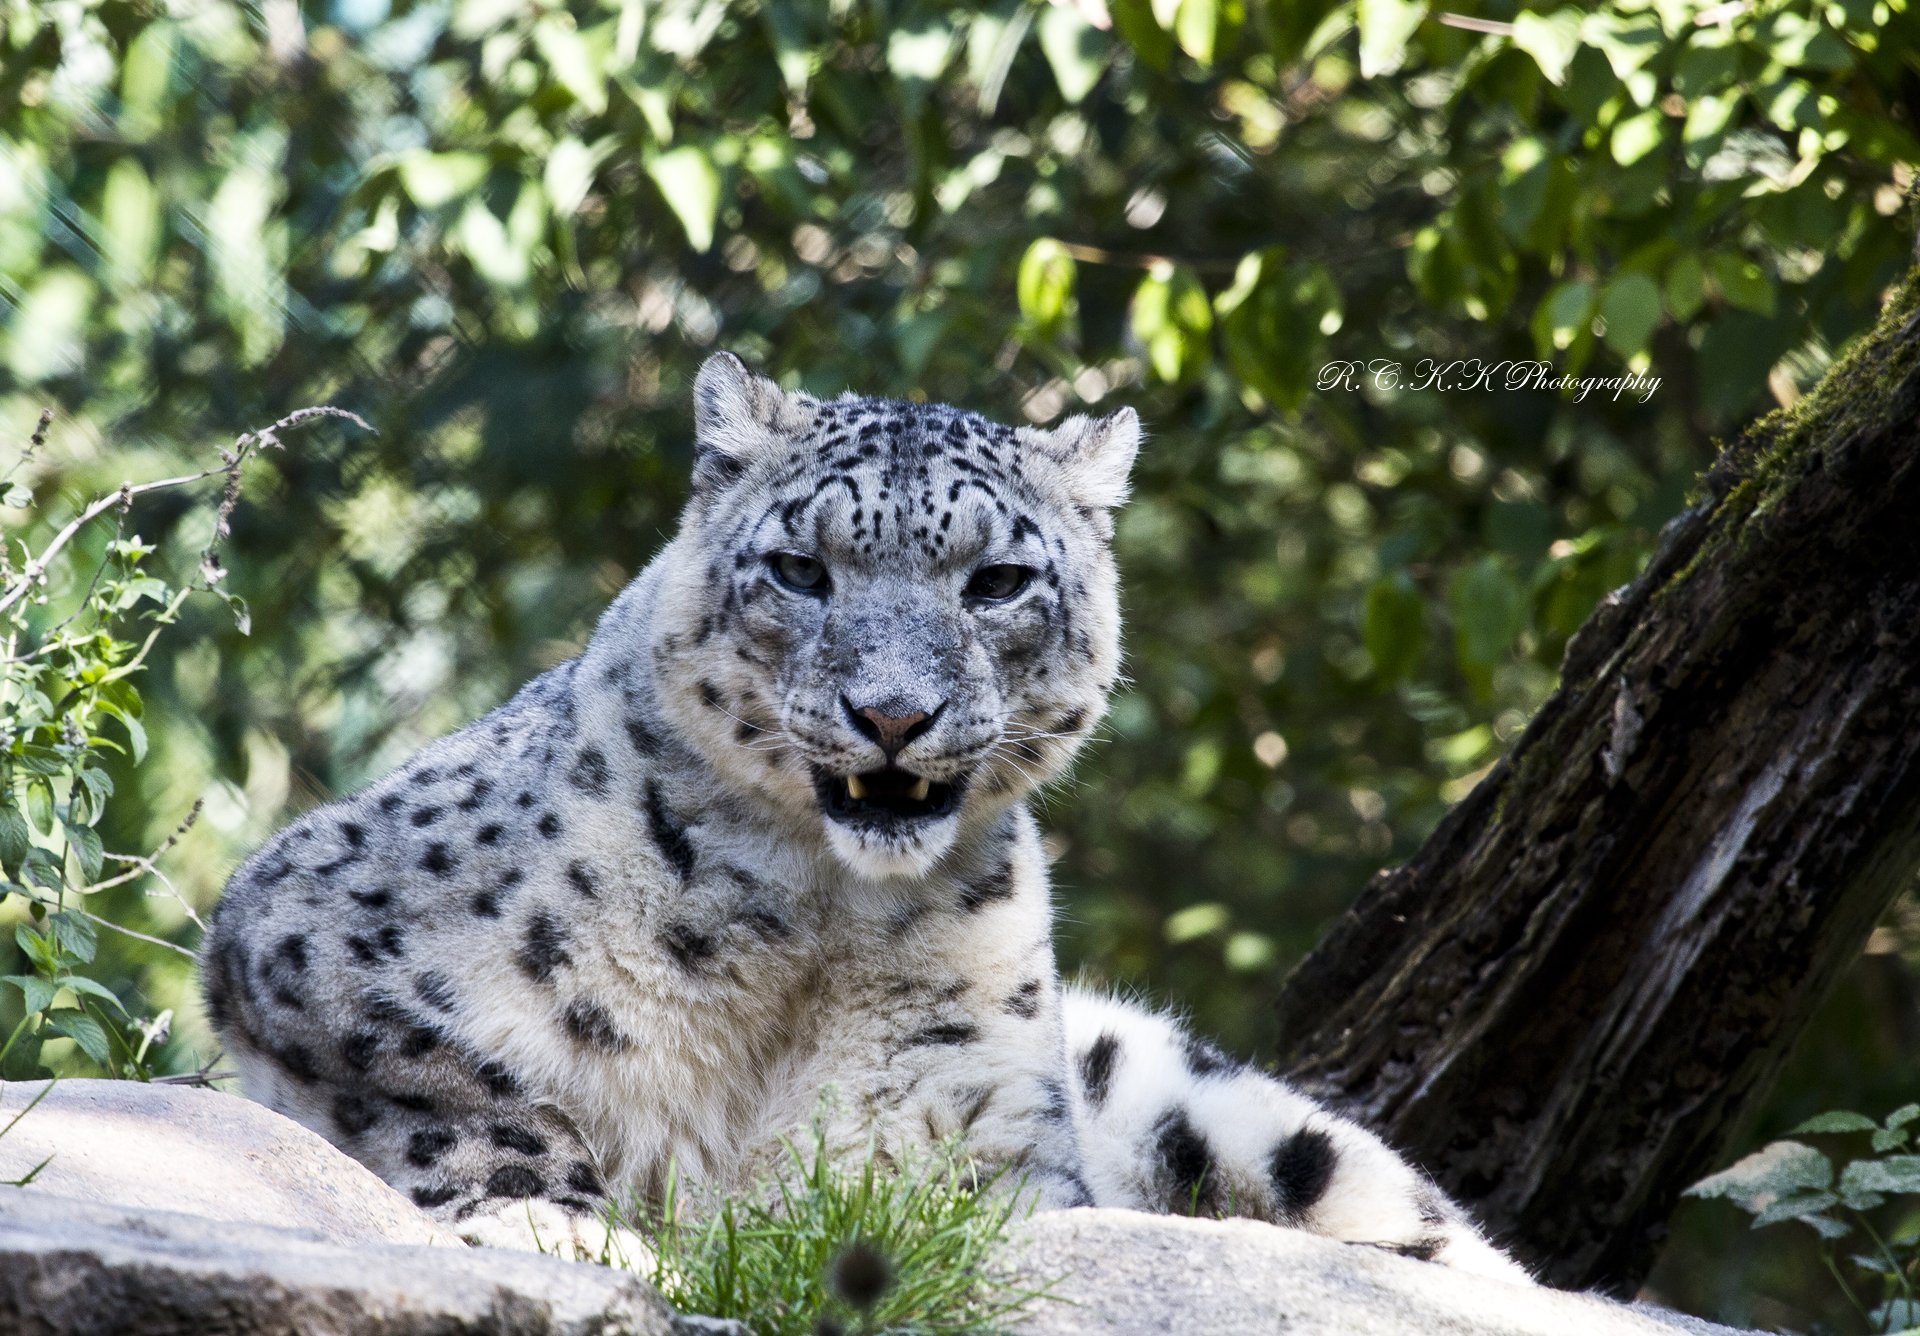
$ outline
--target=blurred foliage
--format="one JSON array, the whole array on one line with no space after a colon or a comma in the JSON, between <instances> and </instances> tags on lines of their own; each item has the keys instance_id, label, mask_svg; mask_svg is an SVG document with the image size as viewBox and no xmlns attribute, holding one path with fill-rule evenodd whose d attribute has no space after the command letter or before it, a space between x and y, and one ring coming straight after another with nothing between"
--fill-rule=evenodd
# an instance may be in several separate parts
<instances>
[{"instance_id":1,"label":"blurred foliage","mask_svg":"<svg viewBox=\"0 0 1920 1336\"><path fill-rule=\"evenodd\" d=\"M1920 1273L1920 1154L1913 1153L1911 1124L1920 1119L1920 1104L1906 1104L1880 1122L1851 1111L1828 1111L1791 1128L1792 1136L1818 1136L1827 1144L1853 1144L1858 1152L1841 1162L1801 1140L1776 1140L1686 1190L1689 1197L1726 1199L1751 1216L1753 1229L1794 1221L1811 1229L1820 1241L1822 1259L1840 1292L1871 1333L1920 1331L1920 1304L1915 1282Z\"/></svg>"},{"instance_id":2,"label":"blurred foliage","mask_svg":"<svg viewBox=\"0 0 1920 1336\"><path fill-rule=\"evenodd\" d=\"M1074 782L1050 798L1068 962L1180 1001L1231 1044L1257 1049L1273 983L1376 868L1402 858L1500 753L1550 688L1566 639L1600 597L1632 576L1724 432L1815 380L1907 264L1919 84L1908 0L1612 0L1604 6L1446 14L1416 0L1078 0L1078 4L722 3L718 0L0 0L0 432L23 442L44 405L59 410L51 440L20 473L36 496L82 497L169 472L299 403L332 402L364 414L380 436L312 435L256 471L232 520L227 587L252 607L250 639L217 604L189 603L144 682L151 762L118 769L101 836L112 849L155 848L197 799L206 815L172 853L173 881L202 909L245 849L302 807L358 785L579 647L608 596L662 541L685 490L693 368L714 347L734 348L792 387L930 397L1032 422L1125 400L1153 433L1117 537L1127 581L1130 681ZM99 966L132 1008L182 1016L161 1068L188 1069L209 1055L187 973L160 950L103 939ZM131 517L176 588L206 542L207 508L155 495ZM105 911L173 937L187 921L130 885ZM0 514L31 545L45 509Z\"/></svg>"}]
</instances>

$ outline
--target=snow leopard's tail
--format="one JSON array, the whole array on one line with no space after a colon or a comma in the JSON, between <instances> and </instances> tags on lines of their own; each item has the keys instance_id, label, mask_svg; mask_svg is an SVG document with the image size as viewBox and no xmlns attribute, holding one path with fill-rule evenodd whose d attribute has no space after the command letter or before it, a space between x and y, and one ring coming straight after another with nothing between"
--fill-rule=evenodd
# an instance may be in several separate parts
<instances>
[{"instance_id":1,"label":"snow leopard's tail","mask_svg":"<svg viewBox=\"0 0 1920 1336\"><path fill-rule=\"evenodd\" d=\"M1243 1065L1166 1017L1107 996L1070 987L1064 999L1065 1029L1075 1088L1074 1114L1085 1175L1096 1204L1178 1214L1253 1217L1525 1284L1526 1272L1484 1238L1467 1215L1430 1180L1369 1131L1325 1109L1280 1081Z\"/></svg>"}]
</instances>

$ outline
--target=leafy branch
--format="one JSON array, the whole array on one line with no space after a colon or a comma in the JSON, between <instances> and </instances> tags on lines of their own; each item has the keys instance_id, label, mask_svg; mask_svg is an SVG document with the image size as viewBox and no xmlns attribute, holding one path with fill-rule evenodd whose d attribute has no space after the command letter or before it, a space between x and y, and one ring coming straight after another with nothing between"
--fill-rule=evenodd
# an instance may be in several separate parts
<instances>
[{"instance_id":1,"label":"leafy branch","mask_svg":"<svg viewBox=\"0 0 1920 1336\"><path fill-rule=\"evenodd\" d=\"M154 947L191 957L184 946L120 924L88 907L92 897L149 880L199 926L193 906L158 866L200 816L198 800L151 854L106 851L99 829L116 785L107 763L115 753L143 765L148 747L138 680L158 639L194 595L208 594L225 601L244 635L250 628L245 603L227 589L220 551L242 493L243 469L262 450L283 448L281 433L319 419L338 418L372 431L360 417L339 408L313 406L241 436L209 468L153 481L125 482L60 524L37 550L18 537L0 548L0 903L17 894L26 904L28 921L17 923L13 939L27 960L28 971L0 977L0 987L19 993L23 1013L0 1042L0 1072L18 1051L37 1065L44 1040L66 1037L94 1064L116 1074L150 1078L153 1057L170 1036L171 1014L136 1018L115 992L91 976L101 928ZM149 567L157 549L126 530L135 500L153 493L187 488L217 476L223 479L210 534L191 575L175 584ZM14 479L45 445L52 414L44 411L28 443L4 476L0 504L35 515L33 491ZM111 516L115 531L91 566L79 559L81 536Z\"/></svg>"},{"instance_id":2,"label":"leafy branch","mask_svg":"<svg viewBox=\"0 0 1920 1336\"><path fill-rule=\"evenodd\" d=\"M1920 1155L1911 1151L1912 1127L1920 1124L1920 1102L1898 1108L1880 1123L1858 1113L1839 1111L1821 1114L1790 1129L1790 1136L1869 1137L1870 1154L1850 1158L1839 1165L1826 1153L1800 1140L1778 1140L1687 1189L1687 1195L1730 1200L1753 1217L1753 1229L1796 1220L1819 1235L1823 1263L1869 1332L1888 1333L1920 1329L1920 1225L1909 1211L1899 1230L1884 1233L1872 1217L1896 1197L1920 1198ZM1839 1256L1839 1245L1859 1231L1872 1251ZM1874 1291L1862 1299L1860 1284ZM1849 1268L1861 1284L1847 1279Z\"/></svg>"}]
</instances>

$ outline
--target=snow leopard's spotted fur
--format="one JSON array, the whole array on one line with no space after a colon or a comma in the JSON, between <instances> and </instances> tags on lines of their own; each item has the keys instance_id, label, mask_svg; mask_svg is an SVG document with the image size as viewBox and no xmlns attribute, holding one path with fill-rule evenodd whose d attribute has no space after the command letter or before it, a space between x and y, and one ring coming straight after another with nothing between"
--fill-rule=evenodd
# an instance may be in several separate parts
<instances>
[{"instance_id":1,"label":"snow leopard's spotted fur","mask_svg":"<svg viewBox=\"0 0 1920 1336\"><path fill-rule=\"evenodd\" d=\"M683 1181L718 1192L747 1183L828 1099L834 1148L895 1158L955 1134L986 1167L1010 1167L1047 1208L1096 1204L1248 1215L1511 1278L1522 1276L1431 1183L1364 1131L1143 1009L1061 986L1050 941L1046 863L1024 795L1061 772L1101 716L1118 670L1118 609L1109 512L1123 500L1139 428L1131 411L1043 431L1010 429L943 406L788 394L721 354L699 376L696 480L679 534L607 612L586 651L366 791L301 817L237 872L204 951L206 999L249 1095L315 1129L474 1241L528 1244L535 1231L593 1248L603 1199L659 1193L671 1159ZM850 774L928 780L927 797L844 820ZM978 583L983 565L1031 572L1011 595Z\"/></svg>"}]
</instances>

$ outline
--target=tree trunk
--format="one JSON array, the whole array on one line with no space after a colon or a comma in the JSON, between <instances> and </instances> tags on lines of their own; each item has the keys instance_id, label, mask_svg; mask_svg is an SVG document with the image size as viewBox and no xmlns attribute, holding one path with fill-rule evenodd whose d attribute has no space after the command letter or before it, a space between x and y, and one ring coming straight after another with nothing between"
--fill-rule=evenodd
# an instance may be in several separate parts
<instances>
[{"instance_id":1,"label":"tree trunk","mask_svg":"<svg viewBox=\"0 0 1920 1336\"><path fill-rule=\"evenodd\" d=\"M1798 1030L1920 864L1920 278L1908 279L1879 323L1799 406L1764 418L1724 452L1704 480L1701 500L1669 525L1643 575L1603 603L1567 648L1561 683L1506 759L1445 818L1411 863L1379 876L1281 989L1281 1062L1300 1082L1365 1120L1427 1167L1552 1284L1632 1289L1647 1272L1680 1189L1714 1168L1741 1119L1766 1092Z\"/></svg>"}]
</instances>

